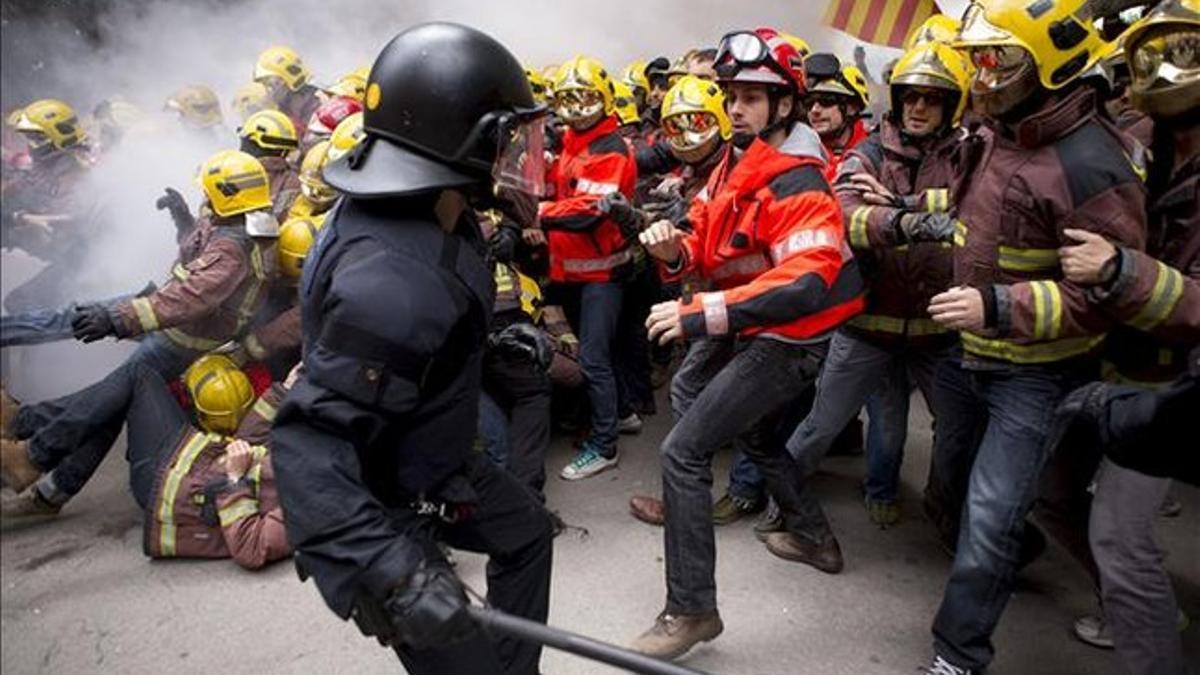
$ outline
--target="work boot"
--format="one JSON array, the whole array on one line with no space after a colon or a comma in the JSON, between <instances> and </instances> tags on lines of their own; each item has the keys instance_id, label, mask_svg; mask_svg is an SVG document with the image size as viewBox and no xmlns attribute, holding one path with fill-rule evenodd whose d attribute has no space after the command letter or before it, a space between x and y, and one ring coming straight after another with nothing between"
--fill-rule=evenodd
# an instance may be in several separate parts
<instances>
[{"instance_id":1,"label":"work boot","mask_svg":"<svg viewBox=\"0 0 1200 675\"><path fill-rule=\"evenodd\" d=\"M765 507L762 499L749 499L738 497L727 492L713 505L713 524L718 525L725 525L733 523L743 518L762 511Z\"/></svg>"},{"instance_id":2,"label":"work boot","mask_svg":"<svg viewBox=\"0 0 1200 675\"><path fill-rule=\"evenodd\" d=\"M782 532L786 530L782 515L774 499L770 499L766 509L760 516L753 529L756 537L761 541L765 543L768 535L775 532Z\"/></svg>"},{"instance_id":3,"label":"work boot","mask_svg":"<svg viewBox=\"0 0 1200 675\"><path fill-rule=\"evenodd\" d=\"M41 472L30 460L28 454L28 443L24 441L17 441L5 439L0 439L0 477L14 492L22 492L40 477Z\"/></svg>"},{"instance_id":4,"label":"work boot","mask_svg":"<svg viewBox=\"0 0 1200 675\"><path fill-rule=\"evenodd\" d=\"M665 523L665 515L663 502L659 499L653 497L640 495L635 495L630 500L629 505L631 514L637 519L648 524L660 526Z\"/></svg>"},{"instance_id":5,"label":"work boot","mask_svg":"<svg viewBox=\"0 0 1200 675\"><path fill-rule=\"evenodd\" d=\"M765 542L768 550L776 556L792 561L807 564L829 574L836 574L843 570L844 563L839 544L834 536L830 535L822 544L814 544L790 532L774 532L767 534Z\"/></svg>"},{"instance_id":6,"label":"work boot","mask_svg":"<svg viewBox=\"0 0 1200 675\"><path fill-rule=\"evenodd\" d=\"M12 440L16 440L16 434L14 426L17 415L20 409L20 403L8 395L2 384L0 384L0 438Z\"/></svg>"},{"instance_id":7,"label":"work boot","mask_svg":"<svg viewBox=\"0 0 1200 675\"><path fill-rule=\"evenodd\" d=\"M51 518L58 515L63 505L53 503L43 498L35 486L32 486L15 495L7 495L0 499L0 516L5 522L22 521L33 521Z\"/></svg>"},{"instance_id":8,"label":"work boot","mask_svg":"<svg viewBox=\"0 0 1200 675\"><path fill-rule=\"evenodd\" d=\"M636 639L630 646L631 650L653 657L670 660L681 656L698 643L711 641L723 632L723 623L717 610L697 615L675 615L665 611L658 616L654 626Z\"/></svg>"}]
</instances>

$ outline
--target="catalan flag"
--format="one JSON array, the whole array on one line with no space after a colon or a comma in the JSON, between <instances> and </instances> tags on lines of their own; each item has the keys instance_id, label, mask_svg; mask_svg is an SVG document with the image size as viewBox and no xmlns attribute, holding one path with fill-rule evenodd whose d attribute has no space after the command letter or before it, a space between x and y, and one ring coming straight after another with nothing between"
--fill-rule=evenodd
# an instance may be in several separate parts
<instances>
[{"instance_id":1,"label":"catalan flag","mask_svg":"<svg viewBox=\"0 0 1200 675\"><path fill-rule=\"evenodd\" d=\"M930 16L941 12L933 0L831 0L824 19L825 24L870 43L895 47L902 47L907 37Z\"/></svg>"}]
</instances>

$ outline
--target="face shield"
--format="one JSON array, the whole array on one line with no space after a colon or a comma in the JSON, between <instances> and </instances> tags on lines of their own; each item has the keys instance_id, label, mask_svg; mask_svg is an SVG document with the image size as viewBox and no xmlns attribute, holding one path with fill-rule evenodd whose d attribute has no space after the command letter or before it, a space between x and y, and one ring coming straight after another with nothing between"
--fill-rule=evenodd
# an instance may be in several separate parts
<instances>
[{"instance_id":1,"label":"face shield","mask_svg":"<svg viewBox=\"0 0 1200 675\"><path fill-rule=\"evenodd\" d=\"M536 114L526 116L508 115L505 123L500 124L496 157L491 174L497 190L511 190L538 197L544 195L545 161L544 132L544 113L540 111Z\"/></svg>"},{"instance_id":2,"label":"face shield","mask_svg":"<svg viewBox=\"0 0 1200 675\"><path fill-rule=\"evenodd\" d=\"M1174 86L1200 80L1200 30L1193 28L1187 29L1170 28L1151 34L1134 46L1134 50L1130 61L1132 78L1137 89L1148 89L1156 84Z\"/></svg>"},{"instance_id":3,"label":"face shield","mask_svg":"<svg viewBox=\"0 0 1200 675\"><path fill-rule=\"evenodd\" d=\"M569 124L586 122L598 118L603 114L604 104L602 95L597 91L589 89L571 89L555 93L555 107L560 118Z\"/></svg>"}]
</instances>

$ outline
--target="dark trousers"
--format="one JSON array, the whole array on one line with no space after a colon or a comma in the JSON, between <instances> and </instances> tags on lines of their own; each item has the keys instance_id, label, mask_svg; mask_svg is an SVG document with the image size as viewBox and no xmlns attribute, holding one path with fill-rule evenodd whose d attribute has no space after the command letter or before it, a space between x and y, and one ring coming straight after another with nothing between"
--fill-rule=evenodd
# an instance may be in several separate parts
<instances>
[{"instance_id":1,"label":"dark trousers","mask_svg":"<svg viewBox=\"0 0 1200 675\"><path fill-rule=\"evenodd\" d=\"M29 439L29 457L38 468L52 473L49 478L56 495L65 499L78 493L96 471L120 432L130 398L128 390L136 377L147 377L143 371L151 371L161 382L178 377L197 356L195 352L179 347L160 334L154 333L145 338L134 353L119 367L99 382L84 389L60 398L22 407L14 428L19 438ZM172 399L176 412L180 408Z\"/></svg>"},{"instance_id":2,"label":"dark trousers","mask_svg":"<svg viewBox=\"0 0 1200 675\"><path fill-rule=\"evenodd\" d=\"M1057 404L1082 380L1062 367L1026 366L997 372L987 371L962 372L966 382L954 407L939 409L938 437L950 427L982 417L984 429L976 447L961 447L952 454L972 461L953 465L959 470L969 466L954 563L932 629L937 653L959 666L983 670L995 656L991 637L1010 596L1017 567L1026 518L1035 497L1048 451L1046 438ZM972 439L974 435L955 427L955 438ZM960 477L945 476L953 485L963 482Z\"/></svg>"},{"instance_id":3,"label":"dark trousers","mask_svg":"<svg viewBox=\"0 0 1200 675\"><path fill-rule=\"evenodd\" d=\"M507 455L501 464L520 482L541 496L545 481L544 463L550 440L551 383L546 372L526 356L491 348L485 356L483 370L483 389L487 396L497 405L506 424Z\"/></svg>"},{"instance_id":4,"label":"dark trousers","mask_svg":"<svg viewBox=\"0 0 1200 675\"><path fill-rule=\"evenodd\" d=\"M650 376L650 349L645 324L652 304L657 301L659 286L656 267L649 265L626 286L617 330L616 347L613 355L618 391L618 416L622 418L634 413L652 414L655 410L654 394Z\"/></svg>"},{"instance_id":5,"label":"dark trousers","mask_svg":"<svg viewBox=\"0 0 1200 675\"><path fill-rule=\"evenodd\" d=\"M400 517L399 529L423 544L428 564L445 564L444 558L434 543L438 539L455 548L488 555L487 576L489 604L499 610L524 618L544 623L548 617L553 530L549 514L514 477L481 458L470 469L470 482L480 501L469 519L451 525L437 520L431 528L429 519L411 514ZM542 646L504 637L493 639L478 632L469 640L442 648L425 650L397 647L396 651L410 675L451 675L474 674L538 675Z\"/></svg>"},{"instance_id":6,"label":"dark trousers","mask_svg":"<svg viewBox=\"0 0 1200 675\"><path fill-rule=\"evenodd\" d=\"M131 490L142 508L148 503L159 460L171 452L189 426L189 420L171 393L164 379L153 369L141 362L128 361L100 381L72 395L51 401L22 407L15 427L19 437L28 438L31 460L43 470L52 471L51 490L56 494L72 495L83 486L108 453L124 425L128 424L127 454L130 464ZM90 469L86 474L78 473L79 468Z\"/></svg>"},{"instance_id":7,"label":"dark trousers","mask_svg":"<svg viewBox=\"0 0 1200 675\"><path fill-rule=\"evenodd\" d=\"M797 527L799 467L772 433L772 420L806 389L816 377L825 345L800 345L764 338L737 341L710 339L694 341L672 385L672 404L678 420L662 444L663 490L666 518L664 535L666 556L667 611L678 614L698 614L716 609L715 542L712 520L712 461L716 450L737 438L740 448L754 461L766 480L768 492L776 499L789 529Z\"/></svg>"},{"instance_id":8,"label":"dark trousers","mask_svg":"<svg viewBox=\"0 0 1200 675\"><path fill-rule=\"evenodd\" d=\"M617 454L618 390L613 353L623 301L624 291L622 284L614 282L579 284L562 284L549 288L548 301L563 306L576 329L580 343L579 352L579 363L585 377L591 413L591 432L587 441L596 450L609 458Z\"/></svg>"}]
</instances>

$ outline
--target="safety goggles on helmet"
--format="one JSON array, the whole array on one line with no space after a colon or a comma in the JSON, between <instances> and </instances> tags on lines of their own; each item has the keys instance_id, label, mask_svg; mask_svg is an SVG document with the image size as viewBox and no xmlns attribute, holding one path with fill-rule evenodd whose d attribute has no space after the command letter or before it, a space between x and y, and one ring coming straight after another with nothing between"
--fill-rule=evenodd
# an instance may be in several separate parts
<instances>
[{"instance_id":1,"label":"safety goggles on helmet","mask_svg":"<svg viewBox=\"0 0 1200 675\"><path fill-rule=\"evenodd\" d=\"M1138 41L1129 59L1132 78L1142 89L1160 80L1176 85L1200 79L1200 31L1194 28L1187 30L1169 29L1152 34Z\"/></svg>"},{"instance_id":2,"label":"safety goggles on helmet","mask_svg":"<svg viewBox=\"0 0 1200 675\"><path fill-rule=\"evenodd\" d=\"M714 67L719 80L737 80L791 86L795 78L774 57L770 47L765 40L753 31L739 31L726 34L721 40L717 50Z\"/></svg>"}]
</instances>

